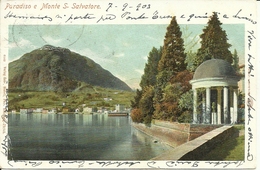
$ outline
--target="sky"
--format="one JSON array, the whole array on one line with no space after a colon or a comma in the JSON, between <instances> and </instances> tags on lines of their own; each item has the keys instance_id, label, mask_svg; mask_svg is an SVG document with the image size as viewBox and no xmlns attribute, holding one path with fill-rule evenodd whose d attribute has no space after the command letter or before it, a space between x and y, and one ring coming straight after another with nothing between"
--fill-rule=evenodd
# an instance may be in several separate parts
<instances>
[{"instance_id":1,"label":"sky","mask_svg":"<svg viewBox=\"0 0 260 170\"><path fill-rule=\"evenodd\" d=\"M9 26L9 33L8 37L9 47L9 62L19 59L23 55L41 47L47 44L60 47L67 48L86 57L90 58L117 77L126 83L133 89L139 88L139 85L147 59L148 54L152 49L154 47L158 48L163 45L163 42L166 31L167 25L160 25L153 24L149 25L13 25ZM236 49L240 58L240 62L244 63L245 44L244 46L245 30L244 25L240 24L238 25L222 25L222 28L226 31L228 38L228 42L233 46L229 49L233 53L235 48ZM206 25L190 25L179 25L183 31L183 36L188 37L183 40L187 43L194 39L199 41L199 36ZM199 48L200 43L191 49L195 51Z\"/></svg>"}]
</instances>

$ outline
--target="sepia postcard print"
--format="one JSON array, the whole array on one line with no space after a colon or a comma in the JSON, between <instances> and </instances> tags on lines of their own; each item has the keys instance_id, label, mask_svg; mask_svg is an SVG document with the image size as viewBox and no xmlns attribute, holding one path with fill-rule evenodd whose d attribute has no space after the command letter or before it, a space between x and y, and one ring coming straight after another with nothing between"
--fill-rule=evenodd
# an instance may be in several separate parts
<instances>
[{"instance_id":1,"label":"sepia postcard print","mask_svg":"<svg viewBox=\"0 0 260 170\"><path fill-rule=\"evenodd\" d=\"M257 165L257 122L256 115L258 111L257 84L257 29L257 18L256 1L250 0L216 1L203 0L199 1L146 1L118 1L58 1L2 0L1 5L1 84L1 115L0 138L1 142L0 165L1 169L39 169L44 168L57 169L72 168L141 169L145 168L180 169L204 168L209 169L255 169Z\"/></svg>"}]
</instances>

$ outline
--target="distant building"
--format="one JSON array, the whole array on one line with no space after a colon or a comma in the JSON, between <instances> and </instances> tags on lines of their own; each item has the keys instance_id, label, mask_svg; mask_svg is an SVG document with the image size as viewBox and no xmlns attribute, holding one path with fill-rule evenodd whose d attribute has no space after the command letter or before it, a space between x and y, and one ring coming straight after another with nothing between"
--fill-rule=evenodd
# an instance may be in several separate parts
<instances>
[{"instance_id":1,"label":"distant building","mask_svg":"<svg viewBox=\"0 0 260 170\"><path fill-rule=\"evenodd\" d=\"M33 109L20 109L20 114L28 114L33 112Z\"/></svg>"},{"instance_id":2,"label":"distant building","mask_svg":"<svg viewBox=\"0 0 260 170\"><path fill-rule=\"evenodd\" d=\"M112 98L104 98L104 101L112 101Z\"/></svg>"},{"instance_id":3,"label":"distant building","mask_svg":"<svg viewBox=\"0 0 260 170\"><path fill-rule=\"evenodd\" d=\"M115 110L116 112L120 112L125 110L125 105L121 104L116 104L115 106Z\"/></svg>"},{"instance_id":4,"label":"distant building","mask_svg":"<svg viewBox=\"0 0 260 170\"><path fill-rule=\"evenodd\" d=\"M43 108L37 108L32 111L35 113L42 113Z\"/></svg>"},{"instance_id":5,"label":"distant building","mask_svg":"<svg viewBox=\"0 0 260 170\"><path fill-rule=\"evenodd\" d=\"M83 108L83 112L86 113L88 113L97 112L97 108L88 107L84 107L86 108Z\"/></svg>"},{"instance_id":6,"label":"distant building","mask_svg":"<svg viewBox=\"0 0 260 170\"><path fill-rule=\"evenodd\" d=\"M103 112L107 109L104 107L98 107L98 108L97 112L100 113L105 113Z\"/></svg>"},{"instance_id":7,"label":"distant building","mask_svg":"<svg viewBox=\"0 0 260 170\"><path fill-rule=\"evenodd\" d=\"M64 113L68 113L69 112L69 108L66 108L66 107L62 109L63 114Z\"/></svg>"},{"instance_id":8,"label":"distant building","mask_svg":"<svg viewBox=\"0 0 260 170\"><path fill-rule=\"evenodd\" d=\"M27 109L20 109L20 114L26 114L27 113Z\"/></svg>"},{"instance_id":9,"label":"distant building","mask_svg":"<svg viewBox=\"0 0 260 170\"><path fill-rule=\"evenodd\" d=\"M57 113L57 109L54 108L49 110L48 109L48 113L52 114L53 113Z\"/></svg>"},{"instance_id":10,"label":"distant building","mask_svg":"<svg viewBox=\"0 0 260 170\"><path fill-rule=\"evenodd\" d=\"M49 113L48 112L48 110L46 109L42 109L42 113L45 114Z\"/></svg>"}]
</instances>

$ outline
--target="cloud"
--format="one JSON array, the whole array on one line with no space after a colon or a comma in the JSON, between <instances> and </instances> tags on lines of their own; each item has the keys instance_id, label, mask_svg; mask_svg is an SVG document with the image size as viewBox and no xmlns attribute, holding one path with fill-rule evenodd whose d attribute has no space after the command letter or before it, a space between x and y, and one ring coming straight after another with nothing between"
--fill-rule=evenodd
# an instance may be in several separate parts
<instances>
[{"instance_id":1,"label":"cloud","mask_svg":"<svg viewBox=\"0 0 260 170\"><path fill-rule=\"evenodd\" d=\"M19 40L11 43L10 42L8 46L10 50L15 48L28 49L33 49L38 48L28 40L23 38L19 38L21 39L17 39Z\"/></svg>"},{"instance_id":2,"label":"cloud","mask_svg":"<svg viewBox=\"0 0 260 170\"><path fill-rule=\"evenodd\" d=\"M112 51L111 50L108 46L104 45L103 44L104 51L108 52Z\"/></svg>"},{"instance_id":3,"label":"cloud","mask_svg":"<svg viewBox=\"0 0 260 170\"><path fill-rule=\"evenodd\" d=\"M9 62L11 62L18 59L19 58L24 54L36 49L38 48L40 47L38 47L30 41L26 39L22 38L19 38L12 42L9 42L8 47L9 51L9 55L8 58Z\"/></svg>"},{"instance_id":4,"label":"cloud","mask_svg":"<svg viewBox=\"0 0 260 170\"><path fill-rule=\"evenodd\" d=\"M125 56L125 53L118 53L109 47L105 45L103 45L104 52L102 53L107 53L105 54L111 57L113 57L120 58Z\"/></svg>"},{"instance_id":5,"label":"cloud","mask_svg":"<svg viewBox=\"0 0 260 170\"><path fill-rule=\"evenodd\" d=\"M153 37L147 35L144 37L150 40L157 41L157 39Z\"/></svg>"},{"instance_id":6,"label":"cloud","mask_svg":"<svg viewBox=\"0 0 260 170\"><path fill-rule=\"evenodd\" d=\"M118 74L114 74L114 76L115 76L121 80L125 82L127 79L125 77Z\"/></svg>"},{"instance_id":7,"label":"cloud","mask_svg":"<svg viewBox=\"0 0 260 170\"><path fill-rule=\"evenodd\" d=\"M140 82L138 81L134 82L136 81L132 81L132 82L127 84L133 89L140 89L140 84L139 86Z\"/></svg>"},{"instance_id":8,"label":"cloud","mask_svg":"<svg viewBox=\"0 0 260 170\"><path fill-rule=\"evenodd\" d=\"M127 85L133 89L140 89L140 84L139 86L141 79L142 78L130 78L132 79L127 79L125 82Z\"/></svg>"},{"instance_id":9,"label":"cloud","mask_svg":"<svg viewBox=\"0 0 260 170\"><path fill-rule=\"evenodd\" d=\"M163 44L164 40L165 39L161 38L155 37L157 38L147 35L143 36L148 40L145 41L149 41L151 43L155 43L161 45L159 44Z\"/></svg>"},{"instance_id":10,"label":"cloud","mask_svg":"<svg viewBox=\"0 0 260 170\"><path fill-rule=\"evenodd\" d=\"M144 74L144 70L139 69L135 69L135 73L136 72L142 75Z\"/></svg>"},{"instance_id":11,"label":"cloud","mask_svg":"<svg viewBox=\"0 0 260 170\"><path fill-rule=\"evenodd\" d=\"M10 51L11 49L19 47L18 44L19 43L11 42L13 43L9 43L8 46L8 47Z\"/></svg>"},{"instance_id":12,"label":"cloud","mask_svg":"<svg viewBox=\"0 0 260 170\"><path fill-rule=\"evenodd\" d=\"M8 47L9 51L9 55L8 58L9 62L11 62L18 59L19 58L24 54L36 49L36 48L40 48L35 45L35 44L28 40L23 38L20 38L12 42L9 42Z\"/></svg>"},{"instance_id":13,"label":"cloud","mask_svg":"<svg viewBox=\"0 0 260 170\"><path fill-rule=\"evenodd\" d=\"M114 76L115 76L127 84L130 88L135 89L140 89L140 84L139 86L141 78L130 78L130 79L124 76L122 76L118 74L114 74Z\"/></svg>"},{"instance_id":14,"label":"cloud","mask_svg":"<svg viewBox=\"0 0 260 170\"><path fill-rule=\"evenodd\" d=\"M118 54L117 54L112 55L117 58L120 58L126 55L124 53L120 53Z\"/></svg>"},{"instance_id":15,"label":"cloud","mask_svg":"<svg viewBox=\"0 0 260 170\"><path fill-rule=\"evenodd\" d=\"M42 37L42 38L45 42L47 44L56 46L60 44L62 41L62 39L57 39L56 37L56 39L52 37L48 36L44 36L46 37Z\"/></svg>"},{"instance_id":16,"label":"cloud","mask_svg":"<svg viewBox=\"0 0 260 170\"><path fill-rule=\"evenodd\" d=\"M101 55L96 53L97 52L93 52L91 49L87 48L86 48L79 50L75 50L71 49L71 50L76 52L79 53L79 54L87 57L102 65L102 64L106 63L104 64L114 63L114 61L105 57L101 57Z\"/></svg>"},{"instance_id":17,"label":"cloud","mask_svg":"<svg viewBox=\"0 0 260 170\"><path fill-rule=\"evenodd\" d=\"M125 47L129 47L131 45L127 42L123 42L122 45Z\"/></svg>"}]
</instances>

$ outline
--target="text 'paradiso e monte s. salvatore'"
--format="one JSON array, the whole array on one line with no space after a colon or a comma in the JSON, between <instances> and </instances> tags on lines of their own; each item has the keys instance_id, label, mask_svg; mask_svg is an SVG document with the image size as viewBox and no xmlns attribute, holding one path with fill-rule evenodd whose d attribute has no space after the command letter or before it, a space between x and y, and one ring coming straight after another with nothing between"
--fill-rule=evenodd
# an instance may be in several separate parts
<instances>
[{"instance_id":1,"label":"text 'paradiso e monte s. salvatore'","mask_svg":"<svg viewBox=\"0 0 260 170\"><path fill-rule=\"evenodd\" d=\"M101 6L96 4L88 3L73 3L71 6L67 3L63 3L65 4L61 5L58 3L42 3L40 10L47 9L68 9L66 8L75 9L101 9ZM5 10L10 9L36 9L37 7L37 5L25 4L27 3L15 4L7 3L5 7Z\"/></svg>"}]
</instances>

